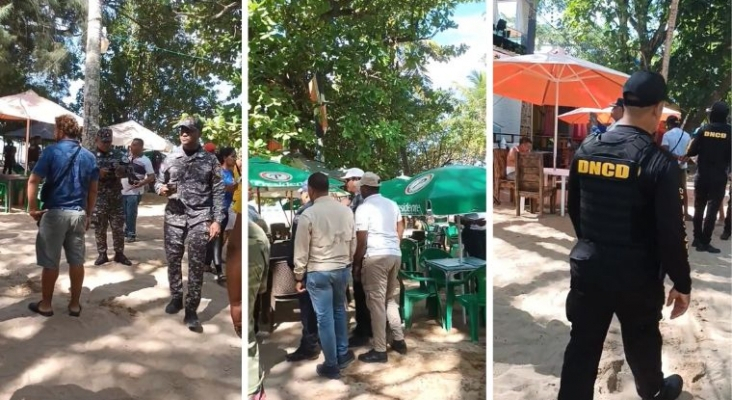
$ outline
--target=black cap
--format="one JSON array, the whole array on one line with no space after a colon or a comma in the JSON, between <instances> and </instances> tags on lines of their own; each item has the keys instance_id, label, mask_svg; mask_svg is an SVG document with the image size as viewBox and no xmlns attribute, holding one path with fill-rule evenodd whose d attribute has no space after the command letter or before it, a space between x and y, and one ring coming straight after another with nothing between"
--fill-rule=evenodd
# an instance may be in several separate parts
<instances>
[{"instance_id":1,"label":"black cap","mask_svg":"<svg viewBox=\"0 0 732 400\"><path fill-rule=\"evenodd\" d=\"M670 115L666 120L666 124L669 125L677 126L680 125L680 118L675 115Z\"/></svg>"},{"instance_id":2,"label":"black cap","mask_svg":"<svg viewBox=\"0 0 732 400\"><path fill-rule=\"evenodd\" d=\"M180 120L180 122L173 127L176 128L186 128L192 131L199 133L201 132L203 125L202 121L198 117L194 116L187 116Z\"/></svg>"},{"instance_id":3,"label":"black cap","mask_svg":"<svg viewBox=\"0 0 732 400\"><path fill-rule=\"evenodd\" d=\"M725 102L721 101L716 101L711 107L706 109L707 112L712 112L716 114L720 114L725 115L729 114L730 110L728 105Z\"/></svg>"},{"instance_id":4,"label":"black cap","mask_svg":"<svg viewBox=\"0 0 732 400\"><path fill-rule=\"evenodd\" d=\"M618 98L615 102L609 105L611 107L624 107L624 102L623 98Z\"/></svg>"},{"instance_id":5,"label":"black cap","mask_svg":"<svg viewBox=\"0 0 732 400\"><path fill-rule=\"evenodd\" d=\"M623 88L623 98L625 106L638 107L647 107L655 105L667 100L667 88L665 80L662 75L654 72L646 71L639 71L632 74L626 82Z\"/></svg>"}]
</instances>

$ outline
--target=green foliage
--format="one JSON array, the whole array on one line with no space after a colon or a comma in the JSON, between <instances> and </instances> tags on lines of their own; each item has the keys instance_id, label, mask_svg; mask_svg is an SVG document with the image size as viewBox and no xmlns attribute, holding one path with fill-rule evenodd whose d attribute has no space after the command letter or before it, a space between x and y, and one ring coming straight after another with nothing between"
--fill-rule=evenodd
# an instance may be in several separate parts
<instances>
[{"instance_id":1,"label":"green foliage","mask_svg":"<svg viewBox=\"0 0 732 400\"><path fill-rule=\"evenodd\" d=\"M315 157L318 147L315 132L315 104L310 100L308 82L316 74L321 84L327 107L328 129L322 139L325 162L331 167L358 166L390 178L402 171L409 174L416 149L414 142L439 130L444 116L453 110L454 102L447 93L431 88L424 66L431 60L445 61L465 51L462 46L439 46L431 40L438 32L455 27L451 17L457 1L435 0L420 0L409 2L378 1L328 2L309 0L295 2L279 1L249 1L249 147L252 154L266 154L269 140L281 142L286 150L297 150L311 158Z\"/></svg>"},{"instance_id":2,"label":"green foliage","mask_svg":"<svg viewBox=\"0 0 732 400\"><path fill-rule=\"evenodd\" d=\"M571 0L542 0L539 6L539 14L560 16L549 23L540 24L537 28L537 49L542 45L550 45L564 48L572 55L627 73L640 69L660 71L666 30L666 23L671 0L631 0L613 1ZM699 125L704 116L704 109L714 101L729 97L732 66L730 59L730 2L726 0L685 0L680 2L668 79L671 99L685 112L691 114L686 127L692 129Z\"/></svg>"}]
</instances>

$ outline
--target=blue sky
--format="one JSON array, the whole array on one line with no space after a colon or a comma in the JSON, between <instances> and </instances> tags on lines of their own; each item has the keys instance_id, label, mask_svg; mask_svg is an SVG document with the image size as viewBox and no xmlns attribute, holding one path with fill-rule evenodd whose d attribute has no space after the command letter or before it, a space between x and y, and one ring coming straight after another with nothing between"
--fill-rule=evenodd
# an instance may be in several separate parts
<instances>
[{"instance_id":1,"label":"blue sky","mask_svg":"<svg viewBox=\"0 0 732 400\"><path fill-rule=\"evenodd\" d=\"M441 45L452 45L465 44L469 46L468 50L461 56L453 59L446 63L431 62L427 67L428 73L435 86L444 89L455 88L459 85L468 85L467 76L474 70L485 70L484 65L481 61L487 52L488 33L485 13L487 11L485 2L479 2L458 5L452 18L459 27L439 33L434 40Z\"/></svg>"}]
</instances>

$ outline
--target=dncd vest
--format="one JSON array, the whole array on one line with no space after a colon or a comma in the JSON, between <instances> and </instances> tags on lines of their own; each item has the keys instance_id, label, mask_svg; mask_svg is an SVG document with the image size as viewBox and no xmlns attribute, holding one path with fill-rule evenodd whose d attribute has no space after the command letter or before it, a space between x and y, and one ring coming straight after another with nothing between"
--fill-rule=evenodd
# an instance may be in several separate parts
<instances>
[{"instance_id":1,"label":"dncd vest","mask_svg":"<svg viewBox=\"0 0 732 400\"><path fill-rule=\"evenodd\" d=\"M603 141L602 135L588 138L582 145L575 156L574 173L578 176L581 195L580 209L581 213L580 227L583 238L595 243L609 245L629 247L644 247L648 238L642 228L642 217L645 200L640 184L639 178L641 170L639 163L644 151L653 142L648 135L634 133L616 142Z\"/></svg>"}]
</instances>

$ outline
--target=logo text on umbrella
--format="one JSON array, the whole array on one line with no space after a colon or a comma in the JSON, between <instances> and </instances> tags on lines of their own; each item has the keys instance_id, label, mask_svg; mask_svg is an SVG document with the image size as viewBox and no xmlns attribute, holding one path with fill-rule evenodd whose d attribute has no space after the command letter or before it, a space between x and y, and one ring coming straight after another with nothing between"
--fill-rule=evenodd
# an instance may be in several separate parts
<instances>
[{"instance_id":1,"label":"logo text on umbrella","mask_svg":"<svg viewBox=\"0 0 732 400\"><path fill-rule=\"evenodd\" d=\"M420 191L426 187L430 183L433 178L433 174L428 174L423 176L416 179L405 188L405 194L412 195Z\"/></svg>"},{"instance_id":2,"label":"logo text on umbrella","mask_svg":"<svg viewBox=\"0 0 732 400\"><path fill-rule=\"evenodd\" d=\"M262 172L258 175L264 179L277 182L286 182L291 181L293 177L290 174L282 172Z\"/></svg>"}]
</instances>

